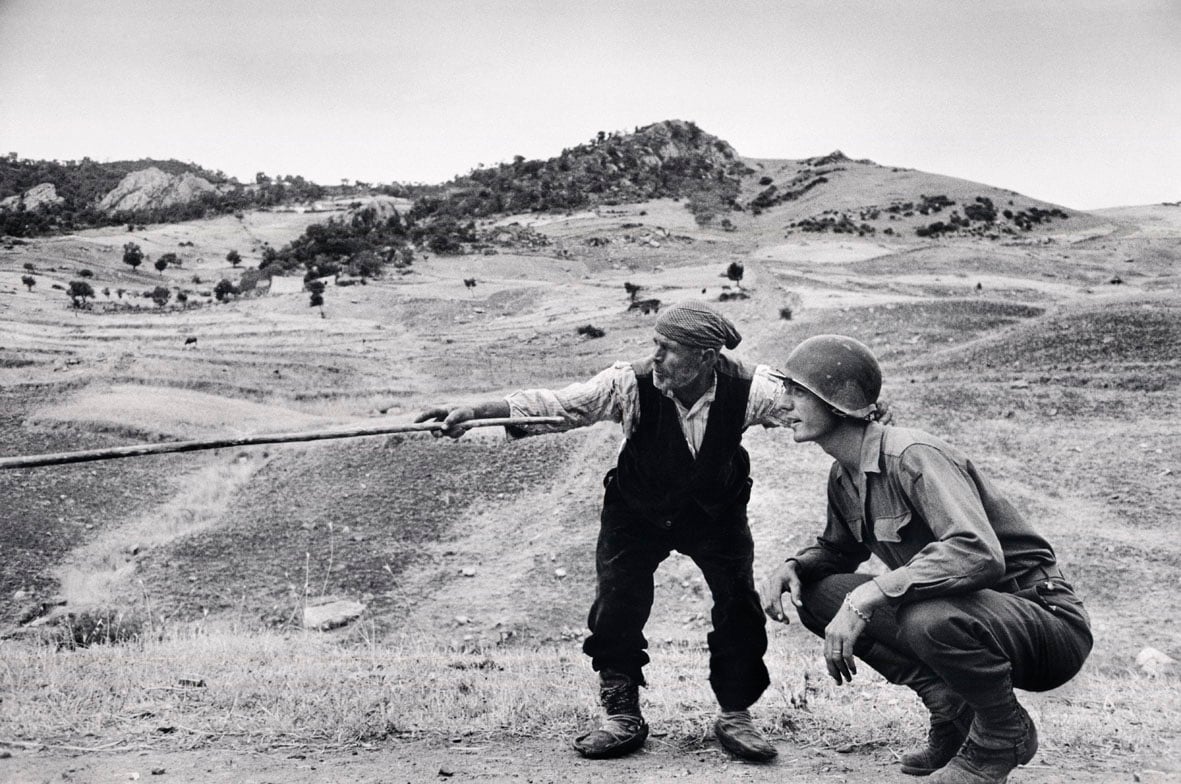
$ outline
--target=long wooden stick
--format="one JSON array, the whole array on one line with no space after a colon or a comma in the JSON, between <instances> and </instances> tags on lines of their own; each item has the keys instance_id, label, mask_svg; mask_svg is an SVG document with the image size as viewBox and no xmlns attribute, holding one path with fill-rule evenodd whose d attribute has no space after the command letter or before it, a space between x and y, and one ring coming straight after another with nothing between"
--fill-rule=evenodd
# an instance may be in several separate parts
<instances>
[{"instance_id":1,"label":"long wooden stick","mask_svg":"<svg viewBox=\"0 0 1181 784\"><path fill-rule=\"evenodd\" d=\"M26 456L0 457L0 469L27 468L158 454L265 444L300 442L439 430L444 427L440 421L408 424L377 426L357 426L332 430L249 435L240 437L145 444ZM462 424L466 427L481 427L544 424L559 424L563 421L557 417L520 417L470 420Z\"/></svg>"}]
</instances>

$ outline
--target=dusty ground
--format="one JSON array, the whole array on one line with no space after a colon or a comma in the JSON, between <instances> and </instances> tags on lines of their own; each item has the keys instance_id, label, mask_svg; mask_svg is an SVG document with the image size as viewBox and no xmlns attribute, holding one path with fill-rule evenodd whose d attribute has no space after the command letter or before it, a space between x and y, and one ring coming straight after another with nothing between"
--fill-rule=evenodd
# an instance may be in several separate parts
<instances>
[{"instance_id":1,"label":"dusty ground","mask_svg":"<svg viewBox=\"0 0 1181 784\"><path fill-rule=\"evenodd\" d=\"M780 758L768 765L753 765L734 760L712 743L690 751L671 748L655 739L643 751L622 760L586 761L560 743L545 741L490 742L478 745L442 742L397 744L392 746L324 754L304 749L257 751L132 752L73 755L63 752L19 753L0 761L0 782L7 784L49 784L53 782L85 782L89 784L122 784L130 780L216 784L310 784L314 782L349 782L353 784L420 784L424 782L486 782L490 784L597 784L607 782L713 784L717 782L808 784L815 782L913 782L917 779L897 772L890 754L881 751L869 757L779 743ZM1109 784L1134 781L1149 784L1181 781L1181 775L1148 769L1118 774L1107 771L1057 770L1036 764L1022 768L1010 778L1022 784Z\"/></svg>"},{"instance_id":2,"label":"dusty ground","mask_svg":"<svg viewBox=\"0 0 1181 784\"><path fill-rule=\"evenodd\" d=\"M744 330L739 356L776 363L805 336L835 330L859 336L880 353L900 421L941 432L977 456L1048 535L1092 609L1097 632L1096 677L1134 677L1134 656L1146 644L1179 656L1177 575L1181 553L1172 531L1181 445L1175 390L1181 376L1178 285L1181 233L1172 212L1122 210L1022 245L948 240L931 244L788 238L770 221L733 234L701 232L680 205L658 204L611 214L582 213L540 224L556 244L545 253L418 260L412 275L352 288L329 288L323 319L298 292L182 311L70 312L63 294L50 288L92 268L99 287L152 288L161 276L118 263L126 232L107 230L0 251L0 433L6 454L29 454L146 440L188 438L363 421L407 421L426 404L584 378L615 360L644 355L652 318L626 311L625 281L665 301L738 292L720 275L730 259L745 260L744 298L721 305ZM443 641L489 643L511 630L516 644L563 643L576 653L593 584L593 552L600 480L619 444L618 428L604 426L506 445L495 433L474 433L458 443L414 436L169 456L0 473L6 555L0 562L0 625L12 630L31 607L58 597L64 612L84 607L142 606L176 623L210 613L283 628L296 604L292 586L307 578L324 592L362 600L377 627L426 634ZM39 749L38 739L0 736L0 781L265 781L899 781L889 748L839 750L780 737L781 761L767 768L736 764L719 751L706 729L696 745L654 738L641 756L606 764L581 761L561 739L391 741L352 750L210 745L198 750L71 751L110 745L111 738L80 738ZM748 434L757 488L750 504L760 573L812 536L823 518L824 458L773 431ZM1051 746L1013 782L1179 781L1181 761L1175 729L1124 742L1103 729L1090 747L1074 751ZM278 245L306 216L259 215L151 229L137 239L154 255L191 238L200 250L165 278L174 284L235 274L222 259L235 246L248 258L261 237ZM709 606L691 563L675 556L662 567L650 639L700 642ZM583 242L638 219L692 239L655 247L620 241L594 249ZM1102 707L1114 699L1085 675L1065 699ZM32 293L18 285L25 263L35 264L40 281ZM588 322L606 330L606 337L588 341L575 331Z\"/></svg>"}]
</instances>

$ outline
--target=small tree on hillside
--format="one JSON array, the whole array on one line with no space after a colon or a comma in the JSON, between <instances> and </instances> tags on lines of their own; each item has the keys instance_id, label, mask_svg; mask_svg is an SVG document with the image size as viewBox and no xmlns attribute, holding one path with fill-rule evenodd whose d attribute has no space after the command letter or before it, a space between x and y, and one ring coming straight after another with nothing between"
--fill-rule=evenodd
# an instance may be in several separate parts
<instances>
[{"instance_id":1,"label":"small tree on hillside","mask_svg":"<svg viewBox=\"0 0 1181 784\"><path fill-rule=\"evenodd\" d=\"M163 256L154 261L154 266L161 275L162 276L164 271L168 266L168 262Z\"/></svg>"},{"instance_id":2,"label":"small tree on hillside","mask_svg":"<svg viewBox=\"0 0 1181 784\"><path fill-rule=\"evenodd\" d=\"M71 299L74 309L86 308L87 304L87 300L94 297L95 293L92 287L87 281L75 280L69 283L67 294Z\"/></svg>"},{"instance_id":3,"label":"small tree on hillside","mask_svg":"<svg viewBox=\"0 0 1181 784\"><path fill-rule=\"evenodd\" d=\"M23 285L27 287L30 293L33 289L33 288L36 283L36 279L31 275L23 275L21 279Z\"/></svg>"},{"instance_id":4,"label":"small tree on hillside","mask_svg":"<svg viewBox=\"0 0 1181 784\"><path fill-rule=\"evenodd\" d=\"M214 287L214 294L218 302L225 302L229 297L237 294L238 290L230 280L222 278Z\"/></svg>"},{"instance_id":5,"label":"small tree on hillside","mask_svg":"<svg viewBox=\"0 0 1181 784\"><path fill-rule=\"evenodd\" d=\"M325 288L324 282L320 280L312 280L307 285L310 295L310 301L309 303L311 307L318 307L322 318L326 317L323 310L324 299L323 295Z\"/></svg>"},{"instance_id":6,"label":"small tree on hillside","mask_svg":"<svg viewBox=\"0 0 1181 784\"><path fill-rule=\"evenodd\" d=\"M163 308L167 303L171 296L171 291L167 287L161 286L156 286L151 293L151 298L158 307Z\"/></svg>"},{"instance_id":7,"label":"small tree on hillside","mask_svg":"<svg viewBox=\"0 0 1181 784\"><path fill-rule=\"evenodd\" d=\"M241 263L242 259L238 251L236 249L228 252L225 259L230 262L232 266L236 268Z\"/></svg>"},{"instance_id":8,"label":"small tree on hillside","mask_svg":"<svg viewBox=\"0 0 1181 784\"><path fill-rule=\"evenodd\" d=\"M744 273L744 265L740 262L733 262L729 264L724 276L733 281L741 289L741 283Z\"/></svg>"},{"instance_id":9,"label":"small tree on hillside","mask_svg":"<svg viewBox=\"0 0 1181 784\"><path fill-rule=\"evenodd\" d=\"M626 291L628 295L629 301L634 302L638 294L642 287L640 285L629 282L625 282L624 285Z\"/></svg>"},{"instance_id":10,"label":"small tree on hillside","mask_svg":"<svg viewBox=\"0 0 1181 784\"><path fill-rule=\"evenodd\" d=\"M123 262L135 269L144 261L144 255L142 250L135 242L129 242L124 245Z\"/></svg>"}]
</instances>

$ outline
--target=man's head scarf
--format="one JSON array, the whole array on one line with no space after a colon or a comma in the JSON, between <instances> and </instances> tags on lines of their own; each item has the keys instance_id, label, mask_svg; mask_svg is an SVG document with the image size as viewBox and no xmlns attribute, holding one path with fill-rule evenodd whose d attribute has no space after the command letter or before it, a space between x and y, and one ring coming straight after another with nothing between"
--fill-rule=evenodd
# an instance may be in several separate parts
<instances>
[{"instance_id":1,"label":"man's head scarf","mask_svg":"<svg viewBox=\"0 0 1181 784\"><path fill-rule=\"evenodd\" d=\"M655 323L655 331L666 338L681 344L696 347L734 349L741 341L741 337L734 324L704 301L690 300L676 305L661 312Z\"/></svg>"}]
</instances>

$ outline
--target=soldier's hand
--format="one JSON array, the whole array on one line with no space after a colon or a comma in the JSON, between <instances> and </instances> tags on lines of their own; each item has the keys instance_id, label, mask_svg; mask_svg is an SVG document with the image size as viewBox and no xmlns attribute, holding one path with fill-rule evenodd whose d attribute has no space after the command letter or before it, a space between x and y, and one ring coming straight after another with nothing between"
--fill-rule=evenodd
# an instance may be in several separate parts
<instances>
[{"instance_id":1,"label":"soldier's hand","mask_svg":"<svg viewBox=\"0 0 1181 784\"><path fill-rule=\"evenodd\" d=\"M828 673L839 686L842 682L851 683L852 677L857 672L853 649L856 641L867 624L843 604L825 629L824 654Z\"/></svg>"},{"instance_id":2,"label":"soldier's hand","mask_svg":"<svg viewBox=\"0 0 1181 784\"><path fill-rule=\"evenodd\" d=\"M442 422L444 426L441 430L431 430L433 437L439 437L446 435L454 439L460 438L471 428L463 427L461 423L475 418L475 414L472 408L461 406L454 407L433 407L422 412L414 419L416 423L432 420Z\"/></svg>"},{"instance_id":3,"label":"soldier's hand","mask_svg":"<svg viewBox=\"0 0 1181 784\"><path fill-rule=\"evenodd\" d=\"M880 398L876 403L877 413L877 421L884 425L889 425L893 424L894 418L889 401Z\"/></svg>"},{"instance_id":4,"label":"soldier's hand","mask_svg":"<svg viewBox=\"0 0 1181 784\"><path fill-rule=\"evenodd\" d=\"M774 573L767 577L759 587L760 597L764 611L771 619L786 624L790 623L790 618L783 608L782 599L785 592L789 594L792 602L796 607L803 606L800 596L801 584L795 569L795 561L789 560L779 566Z\"/></svg>"}]
</instances>

